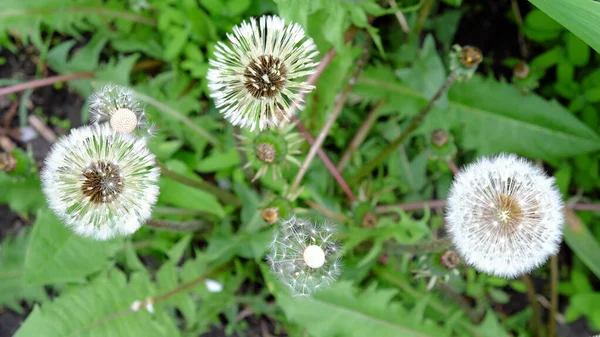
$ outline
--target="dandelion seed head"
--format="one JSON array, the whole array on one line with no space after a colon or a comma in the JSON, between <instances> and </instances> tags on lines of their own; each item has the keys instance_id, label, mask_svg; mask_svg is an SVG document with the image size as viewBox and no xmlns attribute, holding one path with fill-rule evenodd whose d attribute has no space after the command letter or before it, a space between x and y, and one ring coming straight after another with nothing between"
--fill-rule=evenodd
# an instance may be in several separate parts
<instances>
[{"instance_id":1,"label":"dandelion seed head","mask_svg":"<svg viewBox=\"0 0 600 337\"><path fill-rule=\"evenodd\" d=\"M53 147L45 161L45 168L42 174L43 189L50 207L61 220L76 233L102 241L118 235L125 235L133 233L150 217L152 208L158 197L158 189L159 169L155 167L154 157L147 148L145 141L130 134L117 133L107 123L99 125L85 126L72 130L69 135L60 139Z\"/></svg>"},{"instance_id":2,"label":"dandelion seed head","mask_svg":"<svg viewBox=\"0 0 600 337\"><path fill-rule=\"evenodd\" d=\"M446 219L450 236L459 253L468 264L485 273L508 278L513 278L537 268L558 251L562 236L563 216L563 204L561 196L554 184L554 178L548 177L541 169L529 162L514 155L503 155L482 159L466 167L456 177L449 192Z\"/></svg>"},{"instance_id":3,"label":"dandelion seed head","mask_svg":"<svg viewBox=\"0 0 600 337\"><path fill-rule=\"evenodd\" d=\"M147 120L144 107L137 98L135 92L131 89L127 87L111 84L103 87L92 95L89 100L90 110L90 118L91 122L96 124L107 123L116 131L122 133L130 133L137 129L142 134L146 136L152 136L151 131L151 126Z\"/></svg>"},{"instance_id":4,"label":"dandelion seed head","mask_svg":"<svg viewBox=\"0 0 600 337\"><path fill-rule=\"evenodd\" d=\"M340 252L335 241L331 238L333 226L314 225L308 221L293 217L286 220L281 221L279 229L276 233L272 242L267 260L271 267L271 271L279 278L281 282L289 287L294 296L310 296L313 292L326 286L335 280L341 272Z\"/></svg>"},{"instance_id":5,"label":"dandelion seed head","mask_svg":"<svg viewBox=\"0 0 600 337\"><path fill-rule=\"evenodd\" d=\"M297 23L287 24L278 16L263 16L257 19L253 18L233 28L233 33L228 35L228 42L219 42L215 48L214 58L209 61L210 68L207 74L208 86L217 108L231 124L253 130L257 127L261 130L278 126L285 121L289 121L289 111L295 100L298 110L302 108L302 96L312 90L313 86L306 83L303 79L315 72L316 63L314 59L318 52L312 39L306 37L303 28Z\"/></svg>"}]
</instances>

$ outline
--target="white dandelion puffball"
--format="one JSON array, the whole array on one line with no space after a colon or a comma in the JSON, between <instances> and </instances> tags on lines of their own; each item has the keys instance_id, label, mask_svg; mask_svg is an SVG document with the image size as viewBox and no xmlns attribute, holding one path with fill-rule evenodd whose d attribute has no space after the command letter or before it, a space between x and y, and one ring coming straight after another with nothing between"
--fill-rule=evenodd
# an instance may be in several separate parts
<instances>
[{"instance_id":1,"label":"white dandelion puffball","mask_svg":"<svg viewBox=\"0 0 600 337\"><path fill-rule=\"evenodd\" d=\"M558 252L562 236L562 228L564 221L562 196L554 184L554 178L548 176L537 166L515 155L503 154L492 158L483 158L461 170L456 176L449 193L446 220L450 238L464 260L478 270L489 274L507 278L513 278L531 271L546 262L548 257Z\"/></svg>"},{"instance_id":2,"label":"white dandelion puffball","mask_svg":"<svg viewBox=\"0 0 600 337\"><path fill-rule=\"evenodd\" d=\"M340 254L337 243L333 240L334 228L331 224L315 225L308 221L293 217L281 222L279 229L276 233L270 247L270 253L267 258L273 272L280 280L284 284L288 286L294 296L309 296L314 292L333 282L341 272Z\"/></svg>"},{"instance_id":3,"label":"white dandelion puffball","mask_svg":"<svg viewBox=\"0 0 600 337\"><path fill-rule=\"evenodd\" d=\"M131 89L123 86L113 85L106 85L91 96L89 100L90 110L90 119L92 123L100 124L108 122L114 130L120 133L128 133L132 132L137 128L144 131L150 128L145 116L145 111L143 106L136 97L135 92Z\"/></svg>"},{"instance_id":4,"label":"white dandelion puffball","mask_svg":"<svg viewBox=\"0 0 600 337\"><path fill-rule=\"evenodd\" d=\"M312 38L306 38L303 28L297 22L286 25L282 18L275 16L263 16L258 19L253 18L233 28L233 34L227 34L228 43L220 42L215 46L214 59L209 60L210 68L207 74L208 86L217 109L234 125L254 130L257 126L261 130L279 125L283 120L289 121L291 107L295 104L298 109L302 109L303 95L314 88L305 82L304 78L314 73L317 63L313 61L318 52Z\"/></svg>"},{"instance_id":5,"label":"white dandelion puffball","mask_svg":"<svg viewBox=\"0 0 600 337\"><path fill-rule=\"evenodd\" d=\"M53 147L45 161L45 168L42 173L43 189L50 207L61 220L77 234L99 240L105 240L118 235L126 235L135 232L151 215L153 205L156 203L159 192L158 183L160 172L155 165L155 156L148 151L144 140L129 134L116 133L107 123L101 125L85 126L72 130L69 135L60 139Z\"/></svg>"}]
</instances>

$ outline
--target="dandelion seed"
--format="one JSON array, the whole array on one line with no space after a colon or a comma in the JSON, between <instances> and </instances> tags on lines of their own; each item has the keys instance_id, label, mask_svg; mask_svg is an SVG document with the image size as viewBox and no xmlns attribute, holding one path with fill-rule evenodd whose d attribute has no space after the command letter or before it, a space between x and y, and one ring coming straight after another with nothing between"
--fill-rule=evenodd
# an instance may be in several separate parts
<instances>
[{"instance_id":1,"label":"dandelion seed","mask_svg":"<svg viewBox=\"0 0 600 337\"><path fill-rule=\"evenodd\" d=\"M317 290L324 287L334 281L341 272L340 254L336 243L332 238L335 231L332 225L315 225L305 220L293 218L280 222L280 228L274 238L270 247L270 253L267 258L273 272L280 280L284 284L288 286L294 296L309 296Z\"/></svg>"},{"instance_id":2,"label":"dandelion seed","mask_svg":"<svg viewBox=\"0 0 600 337\"><path fill-rule=\"evenodd\" d=\"M116 133L107 123L102 125L86 126L72 130L71 134L59 140L52 149L45 162L45 168L42 174L43 189L51 209L75 232L83 236L103 240L119 235L126 235L135 232L151 215L151 210L158 197L158 189L159 169L155 167L154 157L147 148L144 140L128 134Z\"/></svg>"},{"instance_id":3,"label":"dandelion seed","mask_svg":"<svg viewBox=\"0 0 600 337\"><path fill-rule=\"evenodd\" d=\"M448 200L446 219L450 236L460 254L466 262L482 272L508 278L513 278L537 268L558 251L561 239L564 220L562 211L563 205L561 196L554 184L554 179L545 175L543 171L534 165L514 155L502 155L492 158L484 158L464 168L456 177L452 185Z\"/></svg>"},{"instance_id":4,"label":"dandelion seed","mask_svg":"<svg viewBox=\"0 0 600 337\"><path fill-rule=\"evenodd\" d=\"M303 80L315 72L316 62L313 61L318 52L312 39L305 37L305 32L298 23L287 24L278 16L263 16L258 19L253 18L233 28L233 34L228 34L229 43L219 42L215 49L215 58L209 61L210 67L207 76L209 89L217 107L227 120L236 125L253 130L258 126L259 131L280 125L284 120L289 121L290 108L295 100L300 110L303 95L314 88Z\"/></svg>"},{"instance_id":5,"label":"dandelion seed","mask_svg":"<svg viewBox=\"0 0 600 337\"><path fill-rule=\"evenodd\" d=\"M145 117L144 107L136 97L135 92L129 88L123 86L113 85L106 85L97 92L92 95L89 101L91 118L92 123L100 124L101 123L109 123L114 130L120 133L130 133L137 129L141 131L146 135L151 135L152 129Z\"/></svg>"}]
</instances>

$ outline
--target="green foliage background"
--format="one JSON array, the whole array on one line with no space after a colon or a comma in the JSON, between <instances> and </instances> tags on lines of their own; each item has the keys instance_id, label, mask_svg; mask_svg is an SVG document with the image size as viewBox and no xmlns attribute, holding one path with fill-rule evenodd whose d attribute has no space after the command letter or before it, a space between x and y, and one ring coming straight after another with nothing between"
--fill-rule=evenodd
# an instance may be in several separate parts
<instances>
[{"instance_id":1,"label":"green foliage background","mask_svg":"<svg viewBox=\"0 0 600 337\"><path fill-rule=\"evenodd\" d=\"M208 97L205 75L215 44L245 18L273 13L301 24L316 43L322 56L333 47L338 53L320 77L299 118L313 135L318 133L351 75L365 41L373 40L370 58L323 148L336 163L370 110L378 104L377 122L343 173L346 178L352 177L406 127L411 117L417 115L447 78L449 52L462 16L478 9L459 0L397 1L413 32L403 34L387 1L365 0L129 0L24 0L0 2L0 45L4 53L19 54L25 47L34 46L38 56L36 77L42 77L45 65L57 74L86 73L66 85L84 98L107 82L131 86L148 105L147 111L159 131L149 145L153 153L172 170L195 180L205 180L237 195L240 205L223 202L215 195L162 176L155 218L183 222L201 219L211 226L195 233L176 233L143 228L133 236L100 243L81 238L62 226L45 205L35 164L23 150L14 154L21 157L19 175L0 172L0 200L33 225L0 242L0 315L8 310L28 316L15 336L167 336L197 336L217 325L227 334L252 335L259 320L268 321L272 334L321 337L398 336L533 336L531 306L510 304L526 298L524 282L490 277L461 265L459 279L449 282L450 292L439 286L427 291L428 277L414 277L415 271L433 263L437 256L390 256L382 262L386 240L408 243L428 240L439 234L444 214L426 209L409 214L399 210L379 215L376 228L364 228L358 215L374 206L445 198L453 175L444 163L431 158L429 134L440 127L451 132L458 150L456 164L466 164L483 155L509 151L544 162L567 200L590 202L600 199L600 55L600 3L583 0L530 0L537 8L521 1L520 7L527 10L521 24L510 9L504 14L517 26L534 53L528 60L531 72L529 79L540 84L532 91L529 83L495 74L494 70L515 66L520 55L498 60L483 50L485 58L479 72L470 81L455 84L434 107L421 126L366 179L350 187L361 195L360 206L350 204L320 161L315 159L303 181L304 189L294 204L302 215L320 222L333 216L342 232L345 270L339 282L308 299L293 298L269 273L263 258L275 227L266 225L259 214L295 176L298 168L285 169L283 181L274 181L269 173L254 184L240 167L246 163L235 147L234 128L223 120ZM592 331L600 332L600 239L599 211L572 213L566 227L560 271L561 312L568 323L584 316ZM157 298L179 288L185 290L155 303L154 312L129 310L133 301ZM538 293L549 298L549 268L545 266L533 273ZM203 276L224 284L223 292L208 292ZM457 296L462 297L480 319L472 323ZM357 37L345 44L344 32L358 28ZM24 82L18 78L4 78L1 86ZM23 102L32 94L8 97ZM20 123L26 124L26 110L20 112ZM84 121L88 118L86 105L81 112ZM248 311L255 320L242 319ZM309 146L304 144L302 159Z\"/></svg>"}]
</instances>

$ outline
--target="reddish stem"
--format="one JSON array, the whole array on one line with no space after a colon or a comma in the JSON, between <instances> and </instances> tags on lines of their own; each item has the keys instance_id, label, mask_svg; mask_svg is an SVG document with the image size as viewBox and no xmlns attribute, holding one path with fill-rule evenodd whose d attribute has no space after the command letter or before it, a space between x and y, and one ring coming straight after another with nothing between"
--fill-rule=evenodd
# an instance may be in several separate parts
<instances>
[{"instance_id":1,"label":"reddish stem","mask_svg":"<svg viewBox=\"0 0 600 337\"><path fill-rule=\"evenodd\" d=\"M24 91L29 89L33 89L50 85L57 83L62 82L78 79L87 78L93 78L93 72L81 72L79 73L74 73L70 74L53 76L46 78L34 80L7 87L0 88L0 97L13 93Z\"/></svg>"}]
</instances>

